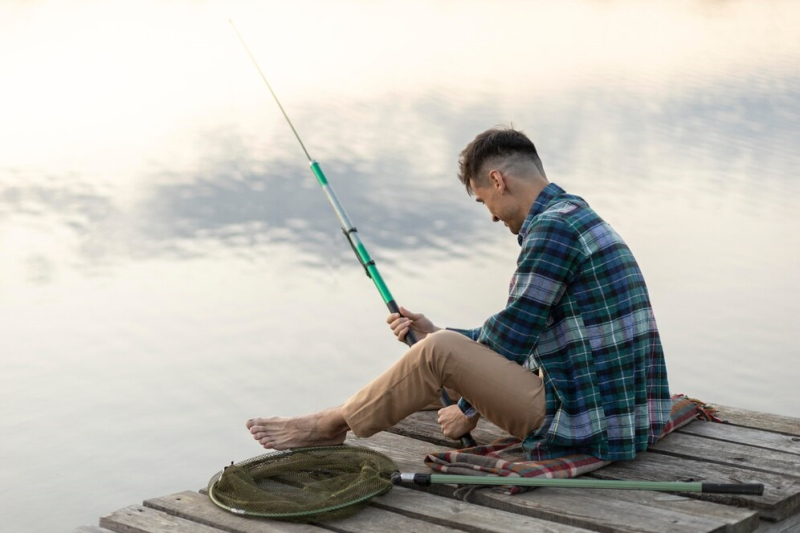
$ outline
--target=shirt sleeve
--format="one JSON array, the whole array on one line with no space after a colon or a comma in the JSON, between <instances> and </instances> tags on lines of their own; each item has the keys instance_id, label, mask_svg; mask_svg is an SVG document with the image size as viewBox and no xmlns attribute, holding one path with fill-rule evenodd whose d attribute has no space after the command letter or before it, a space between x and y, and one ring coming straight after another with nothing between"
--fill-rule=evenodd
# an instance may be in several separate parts
<instances>
[{"instance_id":1,"label":"shirt sleeve","mask_svg":"<svg viewBox=\"0 0 800 533\"><path fill-rule=\"evenodd\" d=\"M472 340L477 342L480 332L481 328L468 329L450 328L445 328L445 329L459 333L466 336Z\"/></svg>"},{"instance_id":2,"label":"shirt sleeve","mask_svg":"<svg viewBox=\"0 0 800 533\"><path fill-rule=\"evenodd\" d=\"M578 271L584 255L578 232L560 216L542 216L536 223L523 241L514 276L510 285L508 301L506 308L487 319L479 331L477 341L510 360L522 364L533 351L544 328L552 308L561 298Z\"/></svg>"}]
</instances>

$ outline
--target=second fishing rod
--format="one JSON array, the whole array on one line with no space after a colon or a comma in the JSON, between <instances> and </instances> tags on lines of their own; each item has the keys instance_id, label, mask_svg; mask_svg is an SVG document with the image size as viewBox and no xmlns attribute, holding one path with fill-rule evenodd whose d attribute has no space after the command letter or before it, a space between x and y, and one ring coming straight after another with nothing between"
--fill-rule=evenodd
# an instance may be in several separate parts
<instances>
[{"instance_id":1,"label":"second fishing rod","mask_svg":"<svg viewBox=\"0 0 800 533\"><path fill-rule=\"evenodd\" d=\"M367 276L371 278L390 312L402 315L399 306L393 297L376 266L359 236L356 228L352 223L318 163L310 155L289 117L254 56L233 21L229 19L230 24L275 101L308 159L311 170L325 193L339 220L343 232L359 261L365 270ZM460 438L463 447L471 447L477 444L468 432ZM410 347L416 343L417 339L410 327L405 337L405 341ZM452 402L443 387L441 394L441 398L443 406L450 406Z\"/></svg>"}]
</instances>

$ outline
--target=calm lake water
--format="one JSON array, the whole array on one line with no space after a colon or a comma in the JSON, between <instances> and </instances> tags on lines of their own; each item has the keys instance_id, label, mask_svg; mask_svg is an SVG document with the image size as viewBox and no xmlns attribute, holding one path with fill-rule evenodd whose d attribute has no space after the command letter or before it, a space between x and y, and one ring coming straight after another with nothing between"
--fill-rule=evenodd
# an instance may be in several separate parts
<instances>
[{"instance_id":1,"label":"calm lake water","mask_svg":"<svg viewBox=\"0 0 800 533\"><path fill-rule=\"evenodd\" d=\"M300 414L339 404L404 352L383 323L387 310L356 262L290 131L226 21L233 16L312 154L319 160L398 301L443 325L474 327L503 306L517 253L516 239L465 194L455 176L458 153L478 132L499 123L513 123L535 140L550 179L586 200L628 240L645 273L663 337L672 389L712 402L799 417L800 269L800 44L796 30L800 8L795 2L688 1L684 2L385 2L98 2L3 2L0 6L0 281L0 472L2 531L66 531L145 498L201 487L223 465L261 453L242 426L249 416Z\"/></svg>"}]
</instances>

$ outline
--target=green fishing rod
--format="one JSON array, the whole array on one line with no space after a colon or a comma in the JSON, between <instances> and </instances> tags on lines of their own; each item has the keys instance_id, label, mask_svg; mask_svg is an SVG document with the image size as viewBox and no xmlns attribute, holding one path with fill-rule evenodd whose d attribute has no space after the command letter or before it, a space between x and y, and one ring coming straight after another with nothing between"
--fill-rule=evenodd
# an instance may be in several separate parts
<instances>
[{"instance_id":1,"label":"green fishing rod","mask_svg":"<svg viewBox=\"0 0 800 533\"><path fill-rule=\"evenodd\" d=\"M564 478L499 476L480 476L393 472L390 477L393 485L410 485L429 486L433 484L492 485L507 486L575 488L593 489L644 490L672 492L693 492L733 494L763 495L765 485L758 483L741 483L725 484L698 482L672 482L638 481Z\"/></svg>"},{"instance_id":2,"label":"green fishing rod","mask_svg":"<svg viewBox=\"0 0 800 533\"><path fill-rule=\"evenodd\" d=\"M369 253L359 237L356 227L352 223L317 161L311 157L289 117L258 63L232 19L228 19L238 38L268 89L290 127L307 158L311 169L319 184L325 193L339 220L343 232L357 258L365 270L367 276L371 278L381 296L391 313L401 314L399 307L388 288ZM468 432L460 438L463 447L471 447L477 444ZM417 337L410 328L405 337L406 345L411 346L417 342ZM441 392L441 399L444 406L453 404L444 388Z\"/></svg>"}]
</instances>

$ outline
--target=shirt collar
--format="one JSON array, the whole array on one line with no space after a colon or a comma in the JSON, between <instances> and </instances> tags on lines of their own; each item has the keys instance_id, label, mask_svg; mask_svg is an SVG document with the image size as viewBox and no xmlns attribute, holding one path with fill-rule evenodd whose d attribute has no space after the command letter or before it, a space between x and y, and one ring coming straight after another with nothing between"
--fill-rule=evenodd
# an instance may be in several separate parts
<instances>
[{"instance_id":1,"label":"shirt collar","mask_svg":"<svg viewBox=\"0 0 800 533\"><path fill-rule=\"evenodd\" d=\"M535 218L544 211L553 199L557 196L565 193L564 190L554 183L549 183L538 195L521 227L517 237L520 245L527 236L531 229Z\"/></svg>"}]
</instances>

